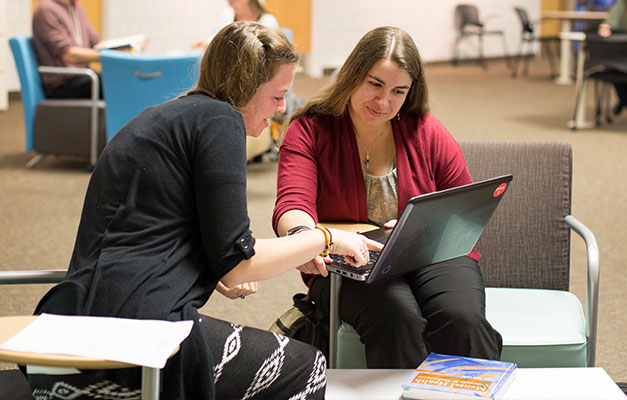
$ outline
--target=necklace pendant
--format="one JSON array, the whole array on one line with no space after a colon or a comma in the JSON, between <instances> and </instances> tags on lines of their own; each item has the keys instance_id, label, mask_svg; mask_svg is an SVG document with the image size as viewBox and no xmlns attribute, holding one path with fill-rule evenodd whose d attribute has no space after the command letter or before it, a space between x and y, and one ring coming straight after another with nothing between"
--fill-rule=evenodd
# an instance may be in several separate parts
<instances>
[{"instance_id":1,"label":"necklace pendant","mask_svg":"<svg viewBox=\"0 0 627 400\"><path fill-rule=\"evenodd\" d=\"M369 158L369 154L367 154L364 162L366 167L366 171L367 170L369 169L369 165L370 161Z\"/></svg>"}]
</instances>

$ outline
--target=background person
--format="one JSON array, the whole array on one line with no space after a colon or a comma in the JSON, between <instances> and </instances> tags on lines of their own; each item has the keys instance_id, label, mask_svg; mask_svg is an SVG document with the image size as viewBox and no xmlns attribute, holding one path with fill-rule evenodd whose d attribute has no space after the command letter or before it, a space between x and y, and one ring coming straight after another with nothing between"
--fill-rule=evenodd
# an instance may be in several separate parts
<instances>
[{"instance_id":1,"label":"background person","mask_svg":"<svg viewBox=\"0 0 627 400\"><path fill-rule=\"evenodd\" d=\"M211 37L222 28L231 23L237 21L255 21L267 27L277 29L281 28L275 16L267 11L259 0L227 0L229 6L224 9L220 16L219 22L213 31ZM192 43L192 48L205 48L211 40L210 38L206 41L200 41Z\"/></svg>"},{"instance_id":2,"label":"background person","mask_svg":"<svg viewBox=\"0 0 627 400\"><path fill-rule=\"evenodd\" d=\"M243 285L277 276L329 250L345 255L357 265L367 262L367 249L382 247L362 236L321 227L293 238L255 239L250 230L246 201L246 136L257 136L267 125L267 118L285 108L284 96L293 81L298 55L290 41L279 31L268 29L257 23L241 21L221 30L203 55L198 85L183 97L145 110L116 134L101 155L89 183L72 258L66 279L45 295L35 311L72 315L112 316L126 318L195 321L191 333L163 370L162 387L164 399L277 399L281 398L324 399L326 368L324 356L313 347L270 332L244 327L198 314L197 309L205 304L220 281L232 298L253 292ZM52 375L28 374L36 399L55 399L54 387L91 398L106 394L110 398L139 399L140 370L83 371L80 375ZM322 267L317 273L328 273Z\"/></svg>"},{"instance_id":3,"label":"background person","mask_svg":"<svg viewBox=\"0 0 627 400\"><path fill-rule=\"evenodd\" d=\"M368 32L355 47L338 73L337 79L296 112L283 140L279 155L277 198L273 218L274 230L281 236L305 226L311 230L318 221L346 221L391 226L409 199L414 196L467 184L472 181L459 146L447 130L428 110L427 88L423 66L413 39L402 30L392 27L381 27ZM341 293L340 318L355 327L365 345L368 368L414 368L432 351L448 354L499 359L503 340L485 318L485 295L482 274L478 264L480 254L474 249L469 255L422 268L412 273L370 285L344 278ZM329 278L310 275L325 264L320 256L298 268L303 272L311 299L327 313L329 305Z\"/></svg>"},{"instance_id":4,"label":"background person","mask_svg":"<svg viewBox=\"0 0 627 400\"><path fill-rule=\"evenodd\" d=\"M612 35L613 31L618 30L623 31L627 31L627 0L617 0L613 7L609 10L607 18L599 25L598 34L603 37L608 37ZM619 101L613 108L613 113L616 115L620 114L623 108L627 106L627 84L623 83L614 83L614 84Z\"/></svg>"},{"instance_id":5,"label":"background person","mask_svg":"<svg viewBox=\"0 0 627 400\"><path fill-rule=\"evenodd\" d=\"M40 0L35 7L32 20L33 43L41 65L50 66L87 68L89 63L100 59L99 52L93 48L100 42L100 37L90 24L88 20L84 9L78 0ZM86 76L69 76L46 74L42 74L42 82L46 96L53 98L91 98L91 79Z\"/></svg>"}]
</instances>

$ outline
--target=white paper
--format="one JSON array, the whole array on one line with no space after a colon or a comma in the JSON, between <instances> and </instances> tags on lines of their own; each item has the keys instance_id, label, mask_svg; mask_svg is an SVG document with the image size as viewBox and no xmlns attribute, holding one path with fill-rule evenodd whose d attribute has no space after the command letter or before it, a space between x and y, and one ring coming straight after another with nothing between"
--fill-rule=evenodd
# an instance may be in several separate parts
<instances>
[{"instance_id":1,"label":"white paper","mask_svg":"<svg viewBox=\"0 0 627 400\"><path fill-rule=\"evenodd\" d=\"M36 353L70 355L124 362L135 365L156 368L163 368L168 358L189 334L193 325L193 321L180 321L176 322L156 320L143 320L102 317L64 316L48 314L42 314L32 323L1 345L0 349Z\"/></svg>"},{"instance_id":2,"label":"white paper","mask_svg":"<svg viewBox=\"0 0 627 400\"><path fill-rule=\"evenodd\" d=\"M128 46L132 47L135 50L140 52L141 48L140 43L145 40L145 36L142 34L137 34L135 35L122 37L105 40L100 43L100 44L93 47L98 50L107 49L113 49Z\"/></svg>"}]
</instances>

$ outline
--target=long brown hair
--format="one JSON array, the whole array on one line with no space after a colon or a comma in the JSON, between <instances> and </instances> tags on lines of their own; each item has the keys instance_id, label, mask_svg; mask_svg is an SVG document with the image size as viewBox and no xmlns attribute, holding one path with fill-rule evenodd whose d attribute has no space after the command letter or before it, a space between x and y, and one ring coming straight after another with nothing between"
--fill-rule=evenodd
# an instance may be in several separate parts
<instances>
[{"instance_id":1,"label":"long brown hair","mask_svg":"<svg viewBox=\"0 0 627 400\"><path fill-rule=\"evenodd\" d=\"M202 57L200 68L200 75L196 86L190 90L187 94L203 93L232 105L235 109L240 109L248 103L262 84L271 80L282 65L298 62L298 54L293 45L282 32L251 21L237 21L225 27L213 38Z\"/></svg>"},{"instance_id":2,"label":"long brown hair","mask_svg":"<svg viewBox=\"0 0 627 400\"><path fill-rule=\"evenodd\" d=\"M423 116L429 111L427 86L422 62L416 46L411 36L399 28L386 26L373 29L362 37L340 69L334 82L324 88L293 114L291 120L299 118L305 115L330 115L338 117L344 114L353 91L366 79L368 73L375 63L382 59L389 59L408 72L412 80L412 84L400 111Z\"/></svg>"}]
</instances>

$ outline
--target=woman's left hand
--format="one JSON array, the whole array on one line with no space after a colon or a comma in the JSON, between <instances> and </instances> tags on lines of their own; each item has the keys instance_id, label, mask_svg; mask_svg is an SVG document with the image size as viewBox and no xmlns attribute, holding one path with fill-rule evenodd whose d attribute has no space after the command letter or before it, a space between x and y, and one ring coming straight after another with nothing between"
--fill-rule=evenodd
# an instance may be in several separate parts
<instances>
[{"instance_id":1,"label":"woman's left hand","mask_svg":"<svg viewBox=\"0 0 627 400\"><path fill-rule=\"evenodd\" d=\"M230 299L235 299L240 298L244 300L245 296L251 295L257 292L257 282L249 282L237 285L231 288L227 287L220 281L216 287L217 291L226 297Z\"/></svg>"},{"instance_id":2,"label":"woman's left hand","mask_svg":"<svg viewBox=\"0 0 627 400\"><path fill-rule=\"evenodd\" d=\"M390 229L394 228L397 222L397 219L392 219L385 223L383 227L386 229Z\"/></svg>"}]
</instances>

